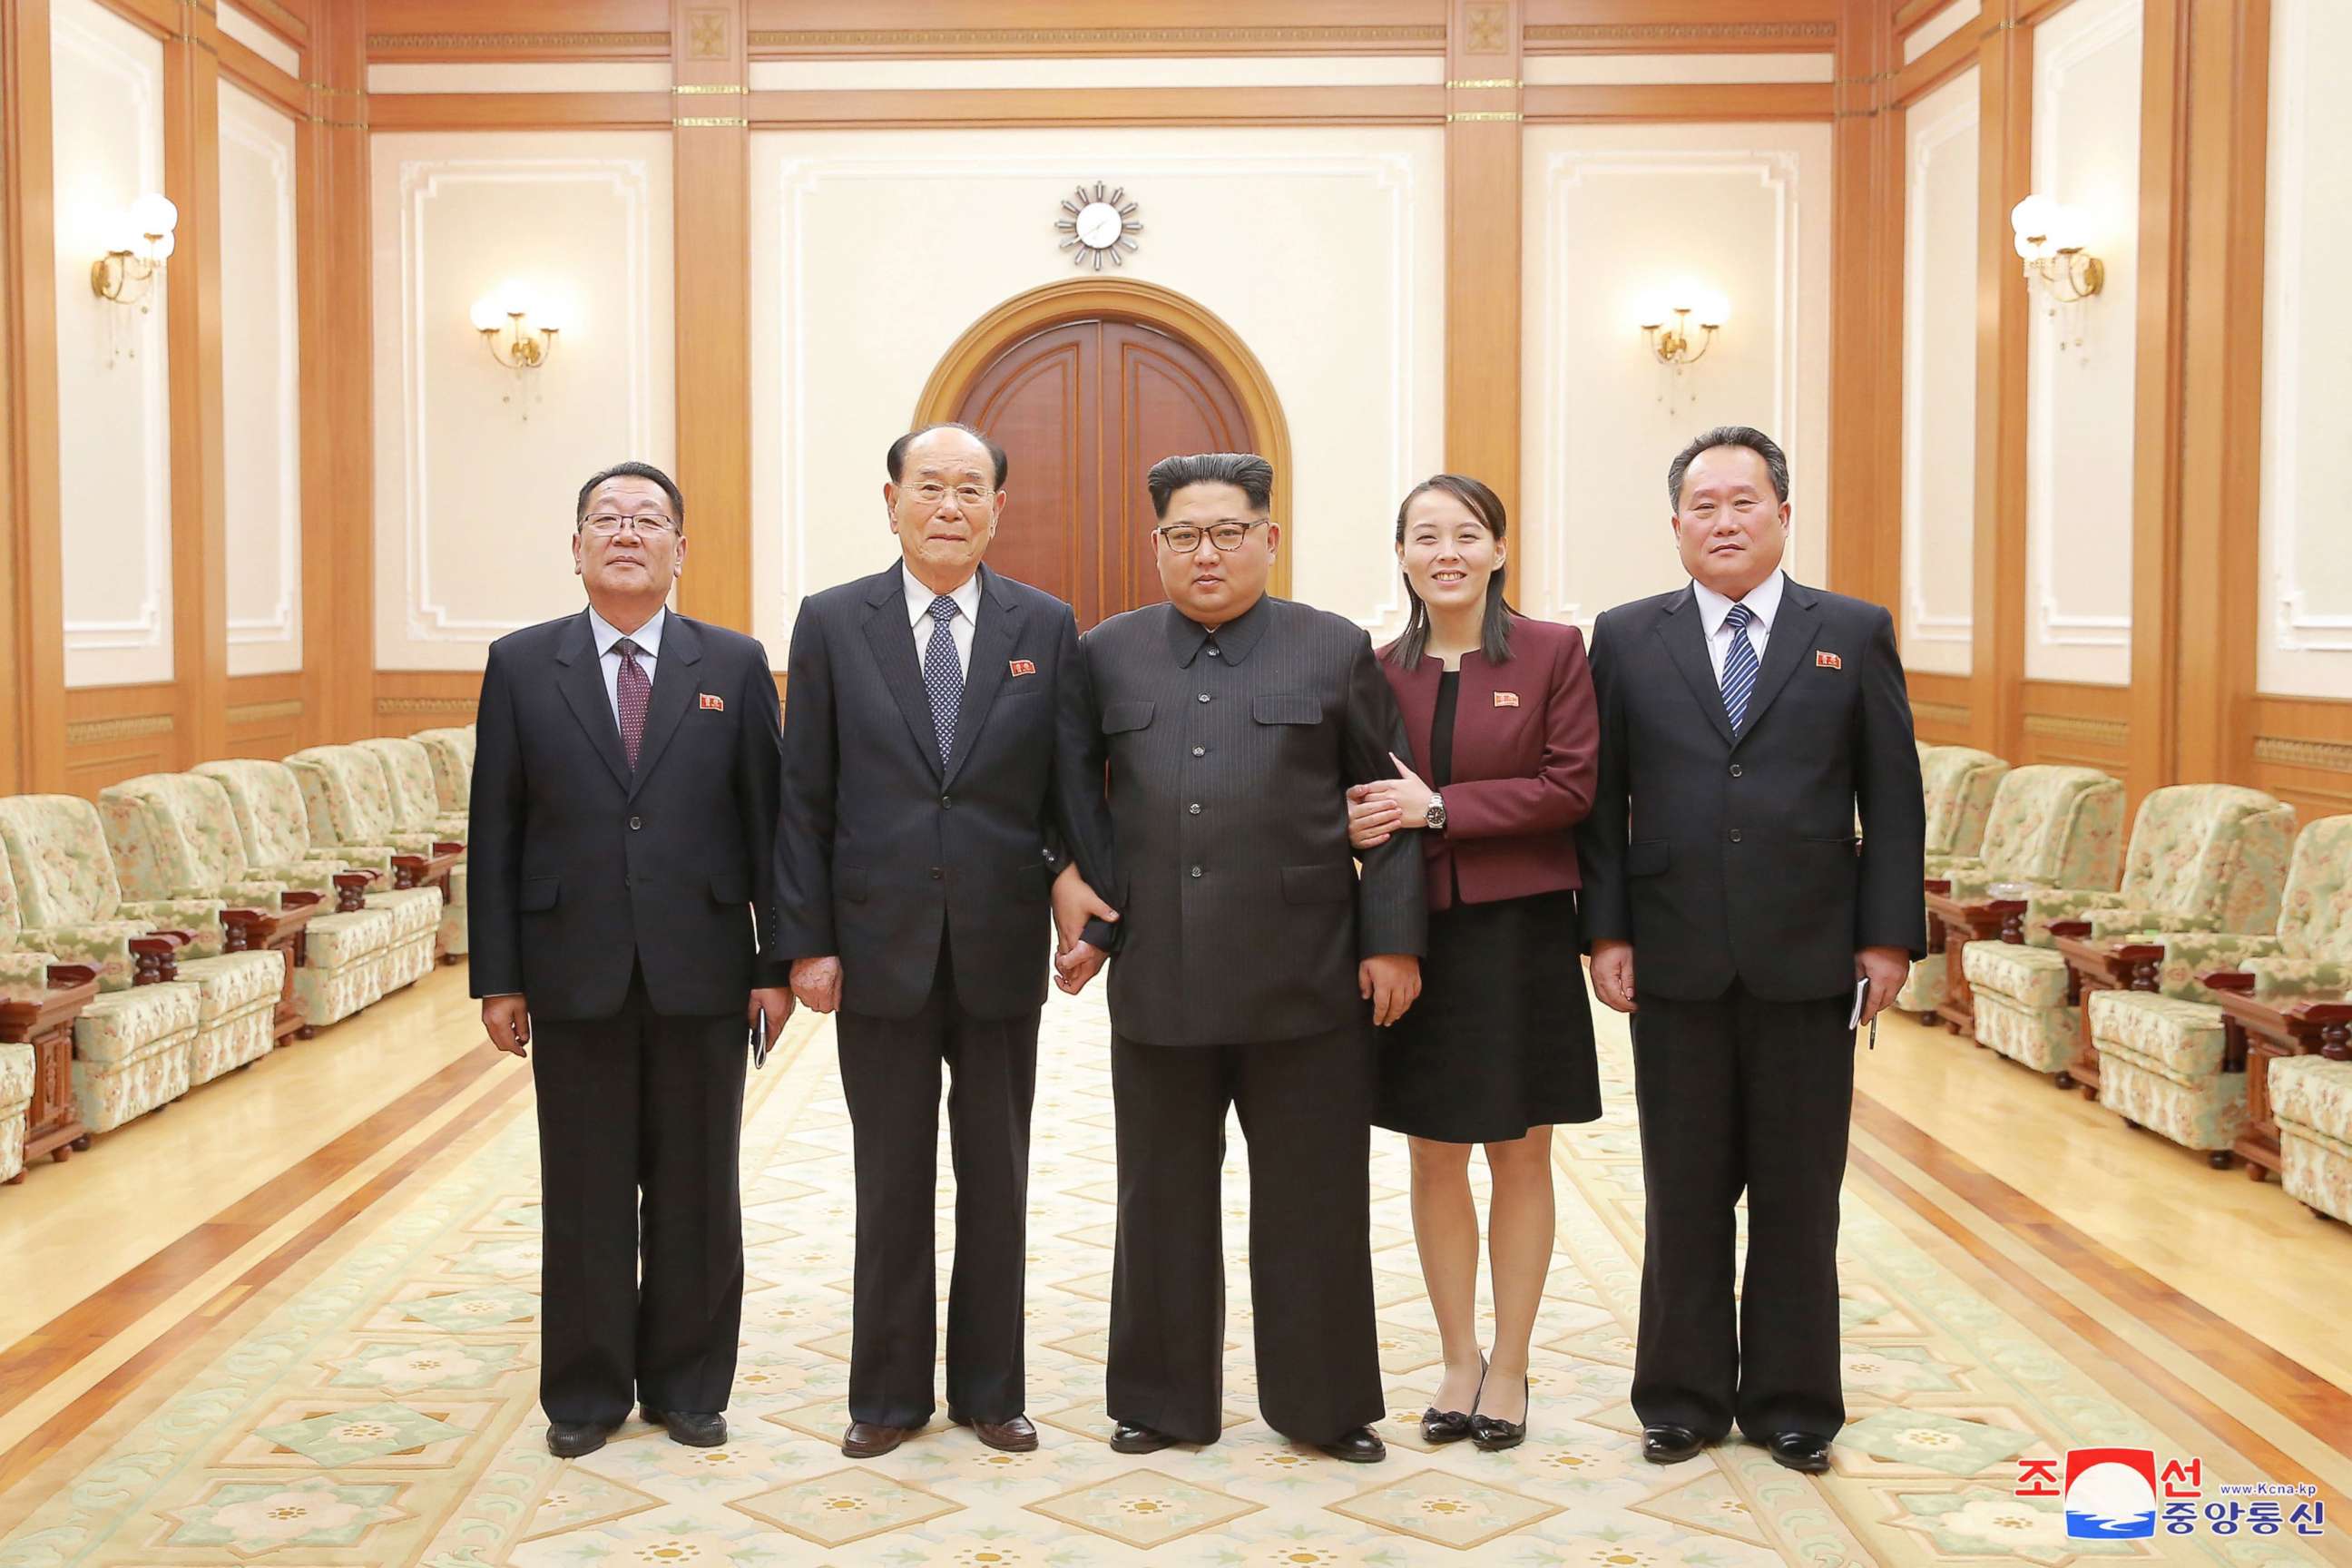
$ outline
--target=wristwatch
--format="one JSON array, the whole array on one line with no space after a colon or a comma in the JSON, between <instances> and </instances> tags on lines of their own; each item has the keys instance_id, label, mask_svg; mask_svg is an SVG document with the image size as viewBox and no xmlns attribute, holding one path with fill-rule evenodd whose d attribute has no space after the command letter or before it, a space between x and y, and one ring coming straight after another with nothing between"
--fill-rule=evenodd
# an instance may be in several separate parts
<instances>
[{"instance_id":1,"label":"wristwatch","mask_svg":"<svg viewBox=\"0 0 2352 1568\"><path fill-rule=\"evenodd\" d=\"M1446 827L1447 816L1446 809L1441 795L1433 793L1426 807L1423 826L1431 831L1442 831Z\"/></svg>"}]
</instances>

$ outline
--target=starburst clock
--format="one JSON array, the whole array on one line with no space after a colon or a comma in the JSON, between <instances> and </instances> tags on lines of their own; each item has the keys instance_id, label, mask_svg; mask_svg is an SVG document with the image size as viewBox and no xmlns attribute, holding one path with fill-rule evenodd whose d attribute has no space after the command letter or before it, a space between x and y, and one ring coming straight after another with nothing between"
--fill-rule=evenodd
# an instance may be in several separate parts
<instances>
[{"instance_id":1,"label":"starburst clock","mask_svg":"<svg viewBox=\"0 0 2352 1568\"><path fill-rule=\"evenodd\" d=\"M1123 188L1106 189L1105 184L1097 181L1090 189L1083 184L1059 205L1064 215L1055 225L1064 237L1058 247L1072 253L1073 266L1101 271L1106 262L1122 267L1124 255L1136 252L1139 243L1132 237L1144 226L1135 218L1139 205L1127 197Z\"/></svg>"}]
</instances>

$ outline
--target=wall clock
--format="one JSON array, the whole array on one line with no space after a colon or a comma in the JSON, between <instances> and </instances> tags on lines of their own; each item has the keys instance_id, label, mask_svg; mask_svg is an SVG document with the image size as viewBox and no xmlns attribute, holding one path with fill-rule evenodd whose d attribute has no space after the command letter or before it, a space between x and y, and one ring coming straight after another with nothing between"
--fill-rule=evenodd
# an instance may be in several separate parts
<instances>
[{"instance_id":1,"label":"wall clock","mask_svg":"<svg viewBox=\"0 0 2352 1568\"><path fill-rule=\"evenodd\" d=\"M1123 266L1123 255L1137 251L1139 243L1131 237L1144 226L1135 217L1139 204L1127 198L1123 188L1106 189L1105 184L1097 181L1090 189L1083 184L1076 187L1072 197L1059 203L1064 215L1055 225L1065 236L1058 247L1072 253L1073 266L1101 271L1107 259L1113 266Z\"/></svg>"}]
</instances>

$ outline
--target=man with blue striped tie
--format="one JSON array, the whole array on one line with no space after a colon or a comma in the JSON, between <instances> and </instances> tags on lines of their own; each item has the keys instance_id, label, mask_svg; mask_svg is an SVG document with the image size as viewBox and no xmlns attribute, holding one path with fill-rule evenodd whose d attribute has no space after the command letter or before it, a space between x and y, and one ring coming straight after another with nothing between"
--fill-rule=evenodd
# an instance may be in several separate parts
<instances>
[{"instance_id":1,"label":"man with blue striped tie","mask_svg":"<svg viewBox=\"0 0 2352 1568\"><path fill-rule=\"evenodd\" d=\"M1597 995L1632 1018L1645 1187L1645 1258L1633 1399L1652 1462L1684 1461L1737 1426L1790 1469L1821 1472L1843 1420L1835 1247L1852 1094L1853 1026L1890 1003L1926 938L1920 903L1925 813L1906 689L1891 617L1884 607L1799 584L1780 571L1790 513L1786 455L1760 431L1728 426L1697 437L1668 467L1671 523L1689 585L1606 611L1594 626L1591 669L1601 718L1600 775L1593 810L1579 831L1581 921ZM1736 1315L1732 1275L1736 1203L1748 1196L1749 1246Z\"/></svg>"}]
</instances>

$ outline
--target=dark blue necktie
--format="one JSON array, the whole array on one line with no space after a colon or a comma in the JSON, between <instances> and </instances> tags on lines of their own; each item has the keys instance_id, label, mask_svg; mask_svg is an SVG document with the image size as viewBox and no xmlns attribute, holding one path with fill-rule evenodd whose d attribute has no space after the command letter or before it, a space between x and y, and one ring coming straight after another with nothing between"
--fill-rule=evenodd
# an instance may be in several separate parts
<instances>
[{"instance_id":1,"label":"dark blue necktie","mask_svg":"<svg viewBox=\"0 0 2352 1568\"><path fill-rule=\"evenodd\" d=\"M1759 672L1759 660L1747 631L1754 615L1745 604L1733 604L1722 623L1733 635L1722 666L1721 689L1727 713L1735 735L1743 728L1748 704Z\"/></svg>"},{"instance_id":2,"label":"dark blue necktie","mask_svg":"<svg viewBox=\"0 0 2352 1568\"><path fill-rule=\"evenodd\" d=\"M952 597L941 595L935 597L928 610L934 625L925 651L924 672L942 766L946 764L951 751L959 710L962 677L950 626L959 610Z\"/></svg>"}]
</instances>

